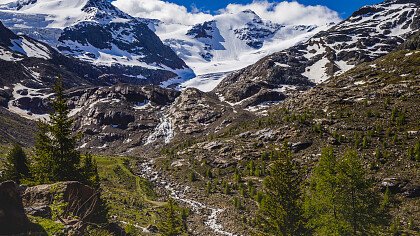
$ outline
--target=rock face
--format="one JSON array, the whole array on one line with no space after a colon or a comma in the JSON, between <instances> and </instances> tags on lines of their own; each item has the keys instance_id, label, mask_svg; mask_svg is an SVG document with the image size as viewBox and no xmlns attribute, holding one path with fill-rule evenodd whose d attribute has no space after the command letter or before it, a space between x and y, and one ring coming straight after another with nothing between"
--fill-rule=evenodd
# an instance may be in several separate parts
<instances>
[{"instance_id":1,"label":"rock face","mask_svg":"<svg viewBox=\"0 0 420 236\"><path fill-rule=\"evenodd\" d=\"M78 182L58 182L60 183L33 186L35 187L29 187L24 190L22 194L22 201L26 211L29 214L46 217L51 217L51 211L52 205L56 205L62 203L66 203L62 214L58 216L64 220L72 216L78 216L82 220L86 221L92 219L98 211L99 201L99 195L95 190Z\"/></svg>"},{"instance_id":2,"label":"rock face","mask_svg":"<svg viewBox=\"0 0 420 236\"><path fill-rule=\"evenodd\" d=\"M293 85L299 90L324 81L334 76L342 73L363 62L367 62L384 55L391 51L406 40L409 36L419 30L420 19L419 2L414 0L405 2L391 1L380 4L361 8L346 20L323 32L318 33L306 42L263 58L258 62L227 77L213 90L224 97L227 101L236 103L255 95L264 89L277 90L284 85Z\"/></svg>"},{"instance_id":3,"label":"rock face","mask_svg":"<svg viewBox=\"0 0 420 236\"><path fill-rule=\"evenodd\" d=\"M15 183L11 181L7 182L0 183L0 235L14 235L26 233L29 225L29 222L24 210L22 203L22 201Z\"/></svg>"},{"instance_id":4,"label":"rock face","mask_svg":"<svg viewBox=\"0 0 420 236\"><path fill-rule=\"evenodd\" d=\"M157 143L161 144L168 143L175 137L185 138L191 136L209 134L228 125L233 118L245 119L253 116L250 112L239 109L234 109L228 104L220 101L214 93L206 93L192 88L179 92L174 90L151 86L117 85L109 87L97 87L74 89L67 92L71 114L75 121L75 130L83 133L80 148L103 152L109 151L115 153L129 153L135 148Z\"/></svg>"},{"instance_id":5,"label":"rock face","mask_svg":"<svg viewBox=\"0 0 420 236\"><path fill-rule=\"evenodd\" d=\"M112 147L117 151L128 150L133 147L142 145L147 143L148 137L154 132L155 128L164 122L164 109L171 104L179 94L177 91L158 87L150 86L116 85L111 87L79 89L69 92L68 96L70 100L69 105L74 115L75 123L75 128L84 134L81 147L97 149L99 150Z\"/></svg>"}]
</instances>

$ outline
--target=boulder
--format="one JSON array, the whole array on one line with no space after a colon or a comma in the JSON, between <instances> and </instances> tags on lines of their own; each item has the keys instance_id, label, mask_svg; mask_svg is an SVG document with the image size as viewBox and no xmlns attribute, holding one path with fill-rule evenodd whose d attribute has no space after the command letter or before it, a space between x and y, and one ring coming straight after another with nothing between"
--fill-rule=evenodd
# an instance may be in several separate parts
<instances>
[{"instance_id":1,"label":"boulder","mask_svg":"<svg viewBox=\"0 0 420 236\"><path fill-rule=\"evenodd\" d=\"M99 195L94 189L79 182L70 181L68 182L61 182L53 184L45 184L26 188L22 194L22 199L23 205L28 212L26 213L40 216L43 215L47 217L51 215L50 210L53 205L60 204L65 206L63 212L60 216L63 219L70 219L70 216L78 216L80 219L85 221L92 220L99 208Z\"/></svg>"},{"instance_id":2,"label":"boulder","mask_svg":"<svg viewBox=\"0 0 420 236\"><path fill-rule=\"evenodd\" d=\"M150 232L153 233L157 233L159 231L157 226L153 225L148 225L146 229Z\"/></svg>"},{"instance_id":3,"label":"boulder","mask_svg":"<svg viewBox=\"0 0 420 236\"><path fill-rule=\"evenodd\" d=\"M404 192L403 189L407 184L407 181L398 178L390 177L382 180L381 185L381 189L383 192L388 188L390 192L395 194Z\"/></svg>"},{"instance_id":4,"label":"boulder","mask_svg":"<svg viewBox=\"0 0 420 236\"><path fill-rule=\"evenodd\" d=\"M6 182L0 183L0 235L7 235L22 234L26 233L29 225L29 221L25 213L21 198L20 196L15 182L10 181Z\"/></svg>"}]
</instances>

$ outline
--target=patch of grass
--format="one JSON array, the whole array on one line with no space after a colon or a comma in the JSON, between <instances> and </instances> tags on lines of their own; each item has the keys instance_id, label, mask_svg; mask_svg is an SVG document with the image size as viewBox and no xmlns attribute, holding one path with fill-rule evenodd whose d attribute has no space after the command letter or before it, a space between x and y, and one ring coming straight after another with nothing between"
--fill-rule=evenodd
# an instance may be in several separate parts
<instances>
[{"instance_id":1,"label":"patch of grass","mask_svg":"<svg viewBox=\"0 0 420 236\"><path fill-rule=\"evenodd\" d=\"M98 166L98 170L101 182L102 195L107 204L109 212L109 218L111 219L123 227L128 227L131 229L129 230L140 231L132 235L139 235L142 230L138 227L133 226L140 226L145 227L150 224L156 224L158 208L164 204L156 201L156 194L153 189L153 186L146 180L134 174L131 170L131 166L135 164L135 160L124 157L119 157L95 156Z\"/></svg>"},{"instance_id":2,"label":"patch of grass","mask_svg":"<svg viewBox=\"0 0 420 236\"><path fill-rule=\"evenodd\" d=\"M65 235L63 231L64 229L64 225L58 222L52 220L39 217L29 216L30 221L33 223L31 227L31 235L39 235L58 236Z\"/></svg>"}]
</instances>

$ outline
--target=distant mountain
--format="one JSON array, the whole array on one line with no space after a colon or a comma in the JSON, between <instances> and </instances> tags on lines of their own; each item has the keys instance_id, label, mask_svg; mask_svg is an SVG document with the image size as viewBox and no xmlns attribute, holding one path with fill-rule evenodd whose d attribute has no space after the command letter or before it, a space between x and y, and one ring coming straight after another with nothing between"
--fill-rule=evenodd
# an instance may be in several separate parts
<instances>
[{"instance_id":1,"label":"distant mountain","mask_svg":"<svg viewBox=\"0 0 420 236\"><path fill-rule=\"evenodd\" d=\"M332 25L285 25L271 22L262 18L251 10L247 10L237 13L225 13L217 15L211 20L194 25L186 25L175 23L168 23L156 20L154 21L143 19L144 22L168 45L199 75L232 71L240 69L254 63L261 58L272 53L292 46L307 39L323 29L328 29Z\"/></svg>"},{"instance_id":2,"label":"distant mountain","mask_svg":"<svg viewBox=\"0 0 420 236\"><path fill-rule=\"evenodd\" d=\"M305 42L265 57L254 64L230 75L222 81L214 91L227 101L233 103L245 106L253 104L271 101L277 101L280 96L272 93L284 94L285 90L295 89L302 90L327 80L333 76L341 74L361 63L371 61L392 51L409 37L420 29L420 12L419 8L420 2L416 0L397 0L395 1L387 1L383 3L371 6L366 6L353 13L349 18L327 30L320 32Z\"/></svg>"},{"instance_id":3,"label":"distant mountain","mask_svg":"<svg viewBox=\"0 0 420 236\"><path fill-rule=\"evenodd\" d=\"M193 72L188 67L169 47L164 45L156 34L140 20L132 17L116 8L108 0L41 0L29 1L17 0L13 1L0 5L0 19L15 32L26 35L49 44L64 54L90 63L95 66L109 68L109 75L121 81L139 84L158 84L164 81L181 78L187 79L194 76Z\"/></svg>"}]
</instances>

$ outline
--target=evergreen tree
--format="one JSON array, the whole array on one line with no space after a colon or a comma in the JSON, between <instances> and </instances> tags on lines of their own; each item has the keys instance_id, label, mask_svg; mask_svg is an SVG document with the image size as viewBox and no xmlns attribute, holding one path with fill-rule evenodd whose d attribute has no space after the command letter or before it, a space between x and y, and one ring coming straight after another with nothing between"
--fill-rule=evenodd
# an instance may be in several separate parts
<instances>
[{"instance_id":1,"label":"evergreen tree","mask_svg":"<svg viewBox=\"0 0 420 236\"><path fill-rule=\"evenodd\" d=\"M55 97L52 102L53 111L50 115L50 122L40 121L38 123L38 132L36 136L35 152L36 154L36 168L37 178L39 182L48 182L74 180L80 180L80 174L78 170L78 166L80 162L80 154L76 149L76 137L72 133L72 127L73 121L68 117L69 111L66 101L62 84L62 80L58 79L54 89L55 93Z\"/></svg>"},{"instance_id":2,"label":"evergreen tree","mask_svg":"<svg viewBox=\"0 0 420 236\"><path fill-rule=\"evenodd\" d=\"M305 231L304 226L304 222L300 183L301 185L302 179L299 166L296 163L292 161L292 155L288 149L283 149L283 151L279 153L279 159L272 164L270 168L270 175L264 179L264 196L260 205L257 217L258 224L263 233L267 235L280 235L285 236L294 235L303 235Z\"/></svg>"},{"instance_id":3,"label":"evergreen tree","mask_svg":"<svg viewBox=\"0 0 420 236\"><path fill-rule=\"evenodd\" d=\"M373 230L379 223L380 205L378 195L372 191L372 184L365 176L365 171L361 162L356 152L352 150L346 152L341 160L337 158L332 148L327 148L323 150L318 166L315 169L313 175L310 180L310 186L306 196L305 207L306 212L309 219L309 226L314 229L316 235L364 235Z\"/></svg>"},{"instance_id":4,"label":"evergreen tree","mask_svg":"<svg viewBox=\"0 0 420 236\"><path fill-rule=\"evenodd\" d=\"M91 154L86 154L82 159L80 168L80 172L82 176L82 180L81 181L88 185L98 189L100 184L96 160L93 158Z\"/></svg>"},{"instance_id":5,"label":"evergreen tree","mask_svg":"<svg viewBox=\"0 0 420 236\"><path fill-rule=\"evenodd\" d=\"M162 215L159 223L158 226L160 233L165 236L176 236L181 234L182 233L183 225L183 217L176 209L176 207L173 199L171 198L170 198L167 205L165 207L164 211L164 215Z\"/></svg>"},{"instance_id":6,"label":"evergreen tree","mask_svg":"<svg viewBox=\"0 0 420 236\"><path fill-rule=\"evenodd\" d=\"M12 180L18 183L20 183L21 179L29 177L30 173L28 165L27 157L24 151L20 145L16 144L14 144L12 148L9 152L6 157L7 161L5 167L3 179L6 180Z\"/></svg>"}]
</instances>

